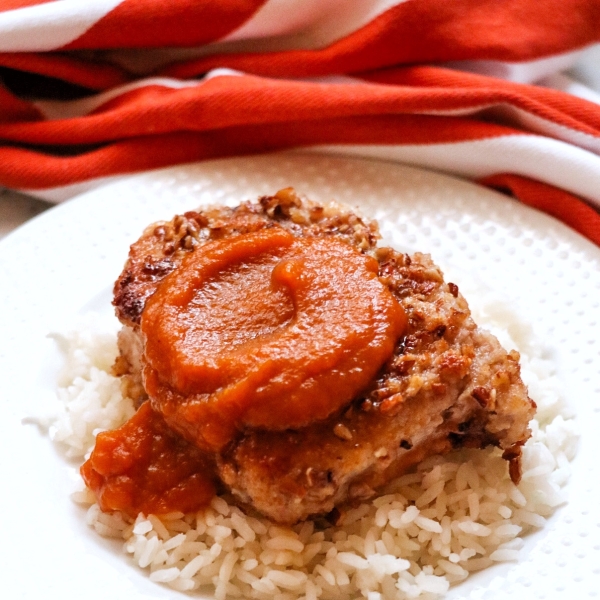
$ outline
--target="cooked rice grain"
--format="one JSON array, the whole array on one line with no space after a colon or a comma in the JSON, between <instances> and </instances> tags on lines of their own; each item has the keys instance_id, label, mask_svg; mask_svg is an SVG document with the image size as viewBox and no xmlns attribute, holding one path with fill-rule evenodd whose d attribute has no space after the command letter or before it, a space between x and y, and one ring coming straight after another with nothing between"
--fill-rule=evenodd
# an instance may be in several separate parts
<instances>
[{"instance_id":1,"label":"cooked rice grain","mask_svg":"<svg viewBox=\"0 0 600 600\"><path fill-rule=\"evenodd\" d=\"M523 479L518 489L509 479L505 462L497 449L464 450L448 456L427 458L416 470L388 484L377 499L346 511L337 527L310 521L286 528L254 515L247 515L225 497L214 497L209 507L195 514L141 515L132 524L119 514L103 514L95 503L88 510L87 521L100 535L125 539L124 550L139 567L147 570L151 580L179 591L187 592L211 586L217 600L233 596L261 600L339 600L361 597L371 600L435 599L443 595L451 584L463 581L469 574L498 562L518 560L524 534L545 524L555 507L566 500L562 489L569 477L569 463L577 449L576 426L562 400L552 363L541 355L518 322L501 307L490 304L478 321L487 319L505 345L520 349L523 376L538 406L537 419L532 422L532 438L523 449ZM113 326L102 331L95 317L67 336L55 336L66 357L59 397L63 406L50 431L53 439L66 446L67 456L84 457L91 451L97 431L118 427L134 412L131 403L121 397L118 381L108 373L116 352ZM72 499L83 504L92 500L88 491L75 492ZM495 326L493 316L499 314L510 326L507 332Z\"/></svg>"}]
</instances>

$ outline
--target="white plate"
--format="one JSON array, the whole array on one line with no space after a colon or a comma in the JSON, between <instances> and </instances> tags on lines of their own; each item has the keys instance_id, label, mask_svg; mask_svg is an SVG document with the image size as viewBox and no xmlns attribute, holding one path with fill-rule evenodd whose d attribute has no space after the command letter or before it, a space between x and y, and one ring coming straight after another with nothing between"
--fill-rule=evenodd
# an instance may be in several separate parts
<instances>
[{"instance_id":1,"label":"white plate","mask_svg":"<svg viewBox=\"0 0 600 600\"><path fill-rule=\"evenodd\" d=\"M68 464L34 426L21 424L23 416L42 411L54 393L58 356L46 333L63 329L76 315L95 310L109 314L112 283L122 268L129 245L148 223L207 202L235 203L291 185L315 200L335 199L354 205L379 220L385 238L401 249L429 251L453 282L470 279L503 295L518 313L537 328L551 352L570 401L576 408L583 438L568 488L570 502L556 512L541 532L529 536L520 563L498 566L473 576L450 592L452 598L550 598L563 594L578 598L594 596L600 588L600 374L600 250L558 222L495 193L469 183L430 172L383 162L290 153L210 162L139 175L86 194L38 217L0 242L0 466L3 554L3 597L33 599L60 595L65 598L107 599L172 598L178 594L152 583L120 553L119 544L103 540L85 527L82 511L67 498L75 466Z\"/></svg>"}]
</instances>

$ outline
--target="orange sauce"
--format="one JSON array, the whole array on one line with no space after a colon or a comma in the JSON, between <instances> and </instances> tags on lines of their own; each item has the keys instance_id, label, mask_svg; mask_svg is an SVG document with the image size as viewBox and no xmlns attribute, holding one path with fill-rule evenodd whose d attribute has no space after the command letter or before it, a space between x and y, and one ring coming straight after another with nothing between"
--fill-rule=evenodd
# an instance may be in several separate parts
<instances>
[{"instance_id":1,"label":"orange sauce","mask_svg":"<svg viewBox=\"0 0 600 600\"><path fill-rule=\"evenodd\" d=\"M100 508L106 512L120 510L135 518L140 511L146 514L162 514L175 511L189 512L208 504L214 495L215 489L212 466L205 454L175 433L166 425L163 418L152 409L149 402L145 402L131 419L118 429L98 434L95 447L90 458L81 466L81 474L87 486L94 491Z\"/></svg>"},{"instance_id":2,"label":"orange sauce","mask_svg":"<svg viewBox=\"0 0 600 600\"><path fill-rule=\"evenodd\" d=\"M125 425L114 431L99 434L90 459L80 468L83 478L104 511L120 510L130 515L195 510L209 503L215 491L214 453L220 451L245 427L279 430L301 427L330 416L362 392L388 359L406 326L406 314L386 286L378 278L378 263L335 237L296 237L281 228L272 228L209 242L187 255L180 267L167 276L147 303L140 322L144 343L144 385L150 398Z\"/></svg>"},{"instance_id":3,"label":"orange sauce","mask_svg":"<svg viewBox=\"0 0 600 600\"><path fill-rule=\"evenodd\" d=\"M337 238L297 237L277 227L211 242L187 256L182 266L167 277L147 303L141 323L145 346L145 386L153 405L177 431L200 448L220 451L244 426L278 430L301 427L332 414L364 390L391 354L406 325L404 310L377 277L378 263Z\"/></svg>"}]
</instances>

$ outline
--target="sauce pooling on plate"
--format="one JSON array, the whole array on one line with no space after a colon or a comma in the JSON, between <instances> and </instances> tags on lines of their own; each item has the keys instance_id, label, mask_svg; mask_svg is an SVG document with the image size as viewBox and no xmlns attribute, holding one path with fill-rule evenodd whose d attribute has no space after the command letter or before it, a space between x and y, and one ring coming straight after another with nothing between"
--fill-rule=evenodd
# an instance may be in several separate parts
<instances>
[{"instance_id":1,"label":"sauce pooling on plate","mask_svg":"<svg viewBox=\"0 0 600 600\"><path fill-rule=\"evenodd\" d=\"M364 391L393 352L407 325L405 312L387 287L378 278L378 261L334 237L298 237L278 226L207 242L186 256L181 265L164 279L147 302L140 322L144 346L144 386L150 398L131 421L117 431L99 435L96 448L82 472L88 486L95 490L103 510L123 510L131 514L155 504L165 511L193 509L189 497L197 497L199 506L209 501L214 491L212 467L203 454L222 450L244 427L276 431L302 427L331 416ZM153 499L162 477L169 491L161 502ZM133 506L127 506L127 486L135 488ZM133 457L139 455L143 469L132 466ZM152 477L139 476L142 471L152 471ZM118 458L111 464L111 449ZM170 471L180 459L183 464ZM191 457L184 458L186 446Z\"/></svg>"}]
</instances>

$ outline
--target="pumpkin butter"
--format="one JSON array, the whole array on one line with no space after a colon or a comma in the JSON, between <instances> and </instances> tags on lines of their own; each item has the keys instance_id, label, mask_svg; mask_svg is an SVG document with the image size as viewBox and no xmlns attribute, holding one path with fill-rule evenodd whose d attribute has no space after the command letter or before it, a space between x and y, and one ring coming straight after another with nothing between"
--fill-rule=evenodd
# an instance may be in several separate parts
<instances>
[{"instance_id":1,"label":"pumpkin butter","mask_svg":"<svg viewBox=\"0 0 600 600\"><path fill-rule=\"evenodd\" d=\"M406 326L405 312L386 286L378 279L378 262L335 237L297 237L282 228L274 227L208 242L186 256L180 267L167 276L148 300L140 323L144 342L144 385L154 409L161 413L169 425L197 447L209 451L220 451L245 427L273 430L297 429L332 415L366 388L389 357Z\"/></svg>"}]
</instances>

